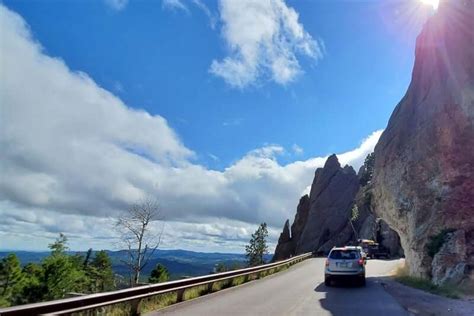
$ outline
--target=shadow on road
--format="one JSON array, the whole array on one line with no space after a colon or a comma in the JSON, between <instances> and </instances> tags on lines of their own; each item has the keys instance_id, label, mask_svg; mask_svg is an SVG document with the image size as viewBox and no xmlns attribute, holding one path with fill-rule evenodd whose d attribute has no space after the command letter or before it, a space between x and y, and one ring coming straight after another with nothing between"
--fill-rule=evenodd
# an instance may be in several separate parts
<instances>
[{"instance_id":1,"label":"shadow on road","mask_svg":"<svg viewBox=\"0 0 474 316\"><path fill-rule=\"evenodd\" d=\"M342 280L334 280L332 281L332 285L330 287L326 286L323 282L318 285L314 290L317 292L326 292L330 291L335 288L353 288L351 289L364 288L355 282L357 281L351 280L344 280L340 279ZM369 279L368 277L367 280Z\"/></svg>"},{"instance_id":2,"label":"shadow on road","mask_svg":"<svg viewBox=\"0 0 474 316\"><path fill-rule=\"evenodd\" d=\"M366 287L358 286L355 282L340 280L331 284L330 288L323 283L318 284L313 291L325 294L323 298L319 298L319 304L326 310L335 316L350 315L378 315L383 311L383 316L407 315L406 311L384 290L380 283L383 278L373 277L367 277Z\"/></svg>"}]
</instances>

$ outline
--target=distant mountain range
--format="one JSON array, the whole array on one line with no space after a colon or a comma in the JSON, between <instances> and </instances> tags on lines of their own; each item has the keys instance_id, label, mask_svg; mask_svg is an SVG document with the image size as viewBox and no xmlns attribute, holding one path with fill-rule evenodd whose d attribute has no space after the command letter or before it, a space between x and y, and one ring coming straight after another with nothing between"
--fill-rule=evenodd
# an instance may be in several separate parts
<instances>
[{"instance_id":1,"label":"distant mountain range","mask_svg":"<svg viewBox=\"0 0 474 316\"><path fill-rule=\"evenodd\" d=\"M246 259L245 254L219 253L212 253L198 252L183 250L162 250L158 249L154 254L147 265L142 272L143 277L147 277L158 262L167 267L172 279L177 279L185 277L204 275L213 272L214 268L217 264L221 263L228 267L244 267L246 263ZM51 253L48 251L37 252L29 251L0 251L0 259L11 253L15 253L23 265L30 263L39 263ZM127 258L127 252L124 250L114 251L106 250L112 261L113 269L115 273L123 276L128 276L128 270L126 265L120 261ZM71 251L70 254L80 254L85 256L86 252L77 252ZM271 261L272 254L265 257L266 261Z\"/></svg>"}]
</instances>

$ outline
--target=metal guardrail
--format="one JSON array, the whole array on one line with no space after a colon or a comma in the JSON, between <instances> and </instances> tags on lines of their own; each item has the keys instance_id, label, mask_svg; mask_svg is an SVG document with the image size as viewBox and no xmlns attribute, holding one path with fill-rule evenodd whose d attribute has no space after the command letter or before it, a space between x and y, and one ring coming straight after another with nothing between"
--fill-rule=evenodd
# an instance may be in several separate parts
<instances>
[{"instance_id":1,"label":"metal guardrail","mask_svg":"<svg viewBox=\"0 0 474 316\"><path fill-rule=\"evenodd\" d=\"M239 277L248 277L251 275L282 267L286 265L291 265L311 257L312 253L307 253L284 260L259 266L191 278L155 284L141 286L115 291L87 295L39 303L29 304L0 309L0 316L21 315L66 315L79 312L101 308L106 306L128 302L133 302L138 306L141 299L172 292L177 292L177 302L183 301L185 290L194 287L207 285L210 291L214 283L228 280Z\"/></svg>"}]
</instances>

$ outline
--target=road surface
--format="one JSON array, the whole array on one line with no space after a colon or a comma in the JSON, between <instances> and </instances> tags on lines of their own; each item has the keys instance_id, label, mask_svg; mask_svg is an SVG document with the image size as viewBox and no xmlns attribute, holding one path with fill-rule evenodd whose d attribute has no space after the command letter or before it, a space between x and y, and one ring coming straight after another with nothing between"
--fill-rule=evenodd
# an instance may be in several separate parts
<instances>
[{"instance_id":1,"label":"road surface","mask_svg":"<svg viewBox=\"0 0 474 316\"><path fill-rule=\"evenodd\" d=\"M148 314L153 315L205 316L220 315L332 315L337 316L344 315L379 315L388 316L409 314L384 289L381 285L378 276L386 275L399 264L399 260L384 261L380 260L369 260L366 269L367 283L366 287L357 287L347 283L334 284L330 288L324 285L324 258L312 258L295 265L289 269L262 279L200 297L196 299L173 305L164 309Z\"/></svg>"}]
</instances>

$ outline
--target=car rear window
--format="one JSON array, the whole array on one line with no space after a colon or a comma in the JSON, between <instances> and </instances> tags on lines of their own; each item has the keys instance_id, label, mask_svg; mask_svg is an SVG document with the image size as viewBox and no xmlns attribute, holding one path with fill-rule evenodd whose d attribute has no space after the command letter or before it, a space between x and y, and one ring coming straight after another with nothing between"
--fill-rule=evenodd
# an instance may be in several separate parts
<instances>
[{"instance_id":1,"label":"car rear window","mask_svg":"<svg viewBox=\"0 0 474 316\"><path fill-rule=\"evenodd\" d=\"M359 252L356 250L335 250L331 251L329 258L332 259L358 259L359 257Z\"/></svg>"}]
</instances>

